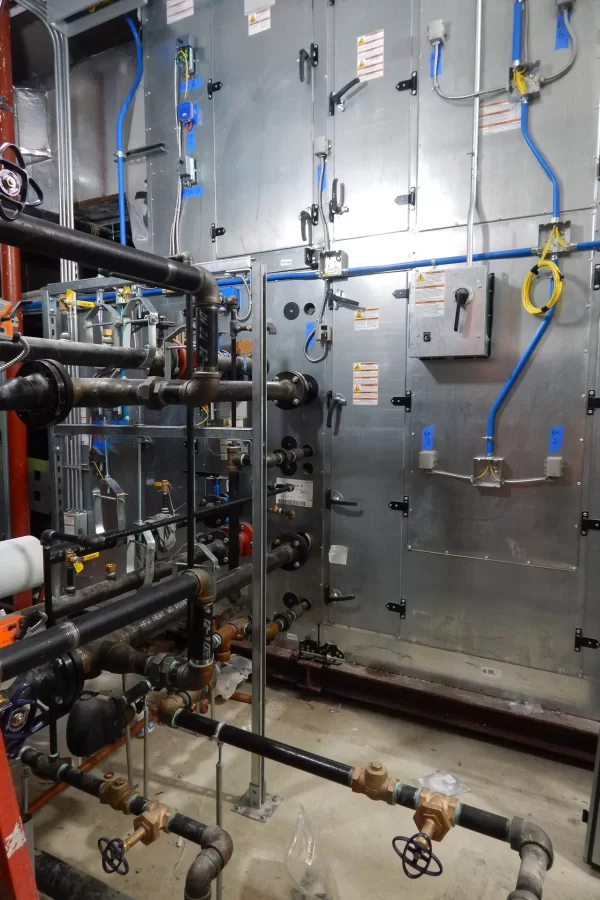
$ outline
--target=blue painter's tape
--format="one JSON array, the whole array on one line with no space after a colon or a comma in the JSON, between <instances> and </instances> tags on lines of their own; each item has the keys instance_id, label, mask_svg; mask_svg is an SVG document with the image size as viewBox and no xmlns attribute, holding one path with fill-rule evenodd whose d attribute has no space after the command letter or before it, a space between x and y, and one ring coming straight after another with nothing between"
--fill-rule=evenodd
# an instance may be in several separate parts
<instances>
[{"instance_id":1,"label":"blue painter's tape","mask_svg":"<svg viewBox=\"0 0 600 900\"><path fill-rule=\"evenodd\" d=\"M434 424L427 426L423 427L422 432L422 450L433 450L434 446Z\"/></svg>"},{"instance_id":2,"label":"blue painter's tape","mask_svg":"<svg viewBox=\"0 0 600 900\"><path fill-rule=\"evenodd\" d=\"M190 153L194 152L196 147L195 132L195 128L192 127L191 129L187 131L187 138L186 142L187 152Z\"/></svg>"},{"instance_id":3,"label":"blue painter's tape","mask_svg":"<svg viewBox=\"0 0 600 900\"><path fill-rule=\"evenodd\" d=\"M317 166L316 175L316 181L317 191L319 191L321 187L321 170L322 162L319 162ZM326 192L327 188L327 166L325 162L325 168L323 182L323 192Z\"/></svg>"},{"instance_id":4,"label":"blue painter's tape","mask_svg":"<svg viewBox=\"0 0 600 900\"><path fill-rule=\"evenodd\" d=\"M196 77L189 79L187 86L188 91L191 90L195 90L201 88L203 83L201 78L197 75ZM180 83L180 92L185 94L186 86L185 80Z\"/></svg>"},{"instance_id":5,"label":"blue painter's tape","mask_svg":"<svg viewBox=\"0 0 600 900\"><path fill-rule=\"evenodd\" d=\"M570 40L569 34L565 24L563 13L561 11L557 16L556 30L555 47L556 50L563 49L568 49ZM568 13L569 21L571 16L570 10Z\"/></svg>"},{"instance_id":6,"label":"blue painter's tape","mask_svg":"<svg viewBox=\"0 0 600 900\"><path fill-rule=\"evenodd\" d=\"M314 343L315 338L314 333L316 330L316 322L312 321L308 321L305 325L305 343L309 336L312 332L311 340L309 341L307 349Z\"/></svg>"},{"instance_id":7,"label":"blue painter's tape","mask_svg":"<svg viewBox=\"0 0 600 900\"><path fill-rule=\"evenodd\" d=\"M182 196L184 199L189 197L200 196L203 194L204 190L202 185L191 185L193 186L184 187L182 192Z\"/></svg>"},{"instance_id":8,"label":"blue painter's tape","mask_svg":"<svg viewBox=\"0 0 600 900\"><path fill-rule=\"evenodd\" d=\"M440 44L438 51L438 56L437 71L435 74L439 77L442 71L442 55L443 49ZM434 72L435 48L432 48L430 54L430 78L433 78Z\"/></svg>"},{"instance_id":9,"label":"blue painter's tape","mask_svg":"<svg viewBox=\"0 0 600 900\"><path fill-rule=\"evenodd\" d=\"M549 453L556 453L560 451L563 443L564 426L555 426L550 429L549 444Z\"/></svg>"}]
</instances>

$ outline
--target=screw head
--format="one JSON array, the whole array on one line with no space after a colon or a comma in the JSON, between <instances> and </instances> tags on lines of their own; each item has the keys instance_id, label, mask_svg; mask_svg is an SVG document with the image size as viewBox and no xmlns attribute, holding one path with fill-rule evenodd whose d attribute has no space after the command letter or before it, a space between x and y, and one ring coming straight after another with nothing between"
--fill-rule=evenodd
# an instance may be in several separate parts
<instances>
[{"instance_id":1,"label":"screw head","mask_svg":"<svg viewBox=\"0 0 600 900\"><path fill-rule=\"evenodd\" d=\"M298 398L294 398L293 401L293 405L299 405L299 401L300 402Z\"/></svg>"},{"instance_id":2,"label":"screw head","mask_svg":"<svg viewBox=\"0 0 600 900\"><path fill-rule=\"evenodd\" d=\"M279 546L280 544L281 543L279 538L276 538L274 542L274 546Z\"/></svg>"},{"instance_id":3,"label":"screw head","mask_svg":"<svg viewBox=\"0 0 600 900\"><path fill-rule=\"evenodd\" d=\"M299 382L299 379L297 375L294 375L292 378L292 382L295 384Z\"/></svg>"},{"instance_id":4,"label":"screw head","mask_svg":"<svg viewBox=\"0 0 600 900\"><path fill-rule=\"evenodd\" d=\"M294 563L294 568L296 569L300 567L300 563L297 561L295 562Z\"/></svg>"},{"instance_id":5,"label":"screw head","mask_svg":"<svg viewBox=\"0 0 600 900\"><path fill-rule=\"evenodd\" d=\"M267 815L263 814L260 816L260 820L263 822L267 821L268 818Z\"/></svg>"},{"instance_id":6,"label":"screw head","mask_svg":"<svg viewBox=\"0 0 600 900\"><path fill-rule=\"evenodd\" d=\"M298 540L294 540L292 546L295 547L299 547L300 543Z\"/></svg>"},{"instance_id":7,"label":"screw head","mask_svg":"<svg viewBox=\"0 0 600 900\"><path fill-rule=\"evenodd\" d=\"M225 556L223 559L224 564L229 562L229 557Z\"/></svg>"},{"instance_id":8,"label":"screw head","mask_svg":"<svg viewBox=\"0 0 600 900\"><path fill-rule=\"evenodd\" d=\"M227 537L226 536L223 540L224 544L226 544L226 546L229 542L229 538Z\"/></svg>"}]
</instances>

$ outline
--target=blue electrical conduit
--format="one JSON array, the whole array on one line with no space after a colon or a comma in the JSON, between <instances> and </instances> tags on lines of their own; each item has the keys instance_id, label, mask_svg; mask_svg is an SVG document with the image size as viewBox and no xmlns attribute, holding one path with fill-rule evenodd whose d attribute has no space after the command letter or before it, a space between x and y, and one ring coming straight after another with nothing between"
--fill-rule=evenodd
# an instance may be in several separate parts
<instances>
[{"instance_id":1,"label":"blue electrical conduit","mask_svg":"<svg viewBox=\"0 0 600 900\"><path fill-rule=\"evenodd\" d=\"M120 236L120 243L126 245L126 224L125 201L124 170L123 123L125 117L141 81L143 73L143 54L142 45L138 31L132 18L127 15L126 20L131 30L136 47L137 65L136 75L128 94L119 112L116 128L116 140L117 162L119 216Z\"/></svg>"},{"instance_id":2,"label":"blue electrical conduit","mask_svg":"<svg viewBox=\"0 0 600 900\"><path fill-rule=\"evenodd\" d=\"M541 151L534 142L529 132L529 103L527 98L523 97L521 103L521 128L522 136L538 162L550 180L552 185L552 211L553 221L559 221L560 215L560 191L558 177L550 165Z\"/></svg>"},{"instance_id":3,"label":"blue electrical conduit","mask_svg":"<svg viewBox=\"0 0 600 900\"><path fill-rule=\"evenodd\" d=\"M357 277L408 271L417 268L466 263L466 255L439 257L388 264L349 268L346 277ZM535 248L523 247L505 250L482 252L473 256L474 261L498 260L537 257ZM318 273L312 270L295 272L274 272L267 275L267 282L292 281L298 280L309 281L318 281ZM600 251L600 240L578 242L570 247L573 252ZM218 279L219 286L224 287L242 285L241 279L233 277ZM30 312L42 309L40 300L24 301L25 310ZM148 296L165 294L165 291L159 288L142 289L142 296ZM106 292L103 296L104 301L115 300L115 292ZM77 299L95 300L95 294L80 294Z\"/></svg>"},{"instance_id":4,"label":"blue electrical conduit","mask_svg":"<svg viewBox=\"0 0 600 900\"><path fill-rule=\"evenodd\" d=\"M523 24L524 4L528 0L515 0L513 8L513 28L512 51L512 62L513 66L521 64Z\"/></svg>"}]
</instances>

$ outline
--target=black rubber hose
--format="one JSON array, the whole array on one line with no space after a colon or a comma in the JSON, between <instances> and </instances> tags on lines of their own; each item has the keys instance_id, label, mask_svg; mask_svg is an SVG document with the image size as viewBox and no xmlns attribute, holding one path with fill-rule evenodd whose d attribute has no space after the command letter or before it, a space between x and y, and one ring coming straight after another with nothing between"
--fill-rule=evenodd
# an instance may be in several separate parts
<instances>
[{"instance_id":1,"label":"black rubber hose","mask_svg":"<svg viewBox=\"0 0 600 900\"><path fill-rule=\"evenodd\" d=\"M354 767L244 730L228 724L220 726L218 737L220 742L251 752L272 760L347 787L350 786ZM213 738L220 723L208 717L200 716L188 709L182 709L175 714L172 727L180 727L200 735Z\"/></svg>"},{"instance_id":2,"label":"black rubber hose","mask_svg":"<svg viewBox=\"0 0 600 900\"><path fill-rule=\"evenodd\" d=\"M88 874L77 869L47 852L36 848L35 853L35 874L37 886L42 894L54 900L132 900L131 895L126 895Z\"/></svg>"},{"instance_id":3,"label":"black rubber hose","mask_svg":"<svg viewBox=\"0 0 600 900\"><path fill-rule=\"evenodd\" d=\"M120 602L88 613L79 618L76 625L72 622L66 622L4 648L0 652L0 676L2 681L17 675L34 665L38 665L71 650L105 635L116 629L134 622L145 616L164 609L176 601L188 601L198 593L199 583L193 572L185 571L175 578L138 591L135 595Z\"/></svg>"}]
</instances>

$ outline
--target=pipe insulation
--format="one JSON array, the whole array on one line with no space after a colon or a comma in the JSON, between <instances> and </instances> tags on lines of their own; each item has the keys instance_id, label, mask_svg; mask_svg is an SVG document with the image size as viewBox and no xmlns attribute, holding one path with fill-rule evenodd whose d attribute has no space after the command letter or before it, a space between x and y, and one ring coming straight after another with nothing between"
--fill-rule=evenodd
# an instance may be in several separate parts
<instances>
[{"instance_id":1,"label":"pipe insulation","mask_svg":"<svg viewBox=\"0 0 600 900\"><path fill-rule=\"evenodd\" d=\"M2 575L2 596L7 597L23 591L28 591L42 584L44 579L43 568L43 553L41 544L37 537L26 535L0 542L0 571Z\"/></svg>"}]
</instances>

